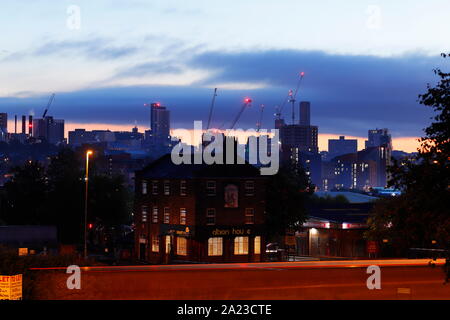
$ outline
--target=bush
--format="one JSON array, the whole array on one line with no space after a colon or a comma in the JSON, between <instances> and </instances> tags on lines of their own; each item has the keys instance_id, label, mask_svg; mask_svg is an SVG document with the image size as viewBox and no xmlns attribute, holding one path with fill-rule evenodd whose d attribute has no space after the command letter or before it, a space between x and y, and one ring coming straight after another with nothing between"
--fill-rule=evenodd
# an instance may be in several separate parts
<instances>
[{"instance_id":1,"label":"bush","mask_svg":"<svg viewBox=\"0 0 450 320\"><path fill-rule=\"evenodd\" d=\"M37 255L19 256L16 250L11 249L0 246L0 275L10 275L23 274L23 286L22 293L23 299L29 300L34 298L34 291L37 275L37 271L30 270L30 268L62 267L66 267L70 265L86 265L85 261L74 255Z\"/></svg>"}]
</instances>

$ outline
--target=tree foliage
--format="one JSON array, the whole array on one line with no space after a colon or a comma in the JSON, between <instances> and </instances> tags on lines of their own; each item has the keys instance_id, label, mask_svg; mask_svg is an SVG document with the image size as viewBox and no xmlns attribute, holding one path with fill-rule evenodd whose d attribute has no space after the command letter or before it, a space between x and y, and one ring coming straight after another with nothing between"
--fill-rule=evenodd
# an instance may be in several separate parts
<instances>
[{"instance_id":1,"label":"tree foliage","mask_svg":"<svg viewBox=\"0 0 450 320\"><path fill-rule=\"evenodd\" d=\"M394 160L393 165L389 170L391 175L390 185L402 189L402 195L398 198L380 200L375 206L372 217L369 222L370 228L368 236L372 238L390 238L399 251L415 246L427 248L433 245L443 247L448 246L450 239L450 125L450 74L438 69L433 71L439 78L439 83L435 86L428 85L426 93L419 95L420 104L432 108L435 113L431 125L424 129L425 135L420 139L421 145L416 159L399 161ZM442 54L443 58L447 58L447 54Z\"/></svg>"},{"instance_id":2,"label":"tree foliage","mask_svg":"<svg viewBox=\"0 0 450 320\"><path fill-rule=\"evenodd\" d=\"M287 168L280 168L279 172L275 175L271 176L267 189L266 205L267 221L267 225L270 226L269 236L283 235L287 228L295 228L306 220L306 216L305 203L312 192L312 188L308 181L307 177L303 170L295 170Z\"/></svg>"},{"instance_id":3,"label":"tree foliage","mask_svg":"<svg viewBox=\"0 0 450 320\"><path fill-rule=\"evenodd\" d=\"M69 149L62 149L56 156L52 157L47 169L36 162L27 162L22 166L16 167L12 170L13 178L5 184L1 216L1 220L6 224L27 225L57 225L59 240L63 243L78 243L82 240L84 224L84 206L85 192L84 167L76 153ZM97 174L90 172L89 187L88 220L102 227L112 227L129 222L130 204L130 192L125 188L122 177L113 177Z\"/></svg>"}]
</instances>

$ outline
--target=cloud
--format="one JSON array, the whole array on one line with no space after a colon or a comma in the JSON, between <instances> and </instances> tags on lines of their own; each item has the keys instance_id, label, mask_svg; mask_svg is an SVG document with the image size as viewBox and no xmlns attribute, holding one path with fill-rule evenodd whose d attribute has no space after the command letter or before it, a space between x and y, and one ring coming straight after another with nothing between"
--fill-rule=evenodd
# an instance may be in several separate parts
<instances>
[{"instance_id":1,"label":"cloud","mask_svg":"<svg viewBox=\"0 0 450 320\"><path fill-rule=\"evenodd\" d=\"M391 57L332 55L321 52L288 50L261 50L241 52L195 51L190 55L177 60L172 58L159 62L142 62L117 71L117 76L157 75L164 73L178 73L185 69L196 70L208 70L208 76L195 84L187 86L175 86L159 85L97 88L57 94L58 99L53 110L56 116L79 122L105 122L123 124L134 124L135 119L142 125L148 125L149 111L142 105L147 102L160 101L172 110L172 127L191 128L193 120L206 120L214 86L220 84L213 117L213 126L227 126L239 111L243 97L248 96L254 100L253 106L244 112L237 126L244 128L254 127L259 115L259 105L264 103L266 107L263 119L263 128L273 128L275 106L281 104L288 91L296 86L299 71L306 72L297 100L309 100L312 104L311 116L313 125L319 125L319 132L352 136L366 136L369 129L378 128L389 128L395 137L415 137L423 134L422 129L430 123L431 110L417 103L417 95L426 91L426 84L437 82L432 69L442 65L444 59L416 54ZM18 110L24 106L42 109L48 97L38 98L0 100L0 107L6 111L13 109ZM290 106L286 104L284 118L290 121ZM295 106L296 117L298 120L298 106Z\"/></svg>"},{"instance_id":2,"label":"cloud","mask_svg":"<svg viewBox=\"0 0 450 320\"><path fill-rule=\"evenodd\" d=\"M213 83L229 83L242 82L265 83L277 95L269 96L265 93L265 98L281 105L288 89L294 89L298 80L300 71L306 72L297 100L310 100L312 104L312 121L326 131L335 132L334 128L339 126L345 129L345 134L355 134L373 127L389 127L402 135L419 134L432 112L417 103L418 94L426 92L426 84L435 80L432 69L444 63L438 54L434 57L413 54L390 57L335 55L317 51L281 50L262 50L242 52L207 52L193 57L188 64L192 67L217 71L196 85L207 85ZM290 106L285 111L290 111Z\"/></svg>"},{"instance_id":3,"label":"cloud","mask_svg":"<svg viewBox=\"0 0 450 320\"><path fill-rule=\"evenodd\" d=\"M139 51L139 47L122 45L122 46L115 45L110 41L104 38L92 38L85 40L81 40L49 41L45 43L33 50L29 50L25 52L15 52L10 54L3 59L3 61L14 61L21 60L28 57L37 57L63 55L65 56L69 55L73 56L80 55L86 58L99 61L106 60L113 60L128 56L135 54Z\"/></svg>"},{"instance_id":4,"label":"cloud","mask_svg":"<svg viewBox=\"0 0 450 320\"><path fill-rule=\"evenodd\" d=\"M146 62L148 63L143 63L135 65L131 67L122 69L116 73L115 78L130 77L142 77L153 74L157 75L160 74L178 74L182 73L183 69L182 67L171 63L163 62Z\"/></svg>"}]
</instances>

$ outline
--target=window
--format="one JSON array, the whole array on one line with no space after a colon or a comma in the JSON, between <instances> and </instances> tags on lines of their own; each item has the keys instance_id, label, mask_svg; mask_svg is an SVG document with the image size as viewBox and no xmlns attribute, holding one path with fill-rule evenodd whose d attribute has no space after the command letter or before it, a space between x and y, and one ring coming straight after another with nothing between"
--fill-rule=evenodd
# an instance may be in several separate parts
<instances>
[{"instance_id":1,"label":"window","mask_svg":"<svg viewBox=\"0 0 450 320\"><path fill-rule=\"evenodd\" d=\"M158 207L154 206L152 210L152 223L158 223Z\"/></svg>"},{"instance_id":2,"label":"window","mask_svg":"<svg viewBox=\"0 0 450 320\"><path fill-rule=\"evenodd\" d=\"M170 195L170 181L164 181L164 195Z\"/></svg>"},{"instance_id":3,"label":"window","mask_svg":"<svg viewBox=\"0 0 450 320\"><path fill-rule=\"evenodd\" d=\"M147 181L143 180L145 181L142 181L142 194L145 195L147 194Z\"/></svg>"},{"instance_id":4,"label":"window","mask_svg":"<svg viewBox=\"0 0 450 320\"><path fill-rule=\"evenodd\" d=\"M220 237L214 237L208 239L208 256L221 256L223 251L223 239Z\"/></svg>"},{"instance_id":5,"label":"window","mask_svg":"<svg viewBox=\"0 0 450 320\"><path fill-rule=\"evenodd\" d=\"M180 195L182 196L186 196L187 194L187 182L185 180L181 180L183 181L180 181Z\"/></svg>"},{"instance_id":6,"label":"window","mask_svg":"<svg viewBox=\"0 0 450 320\"><path fill-rule=\"evenodd\" d=\"M245 184L245 195L248 196L253 196L254 194L254 181L246 181Z\"/></svg>"},{"instance_id":7,"label":"window","mask_svg":"<svg viewBox=\"0 0 450 320\"><path fill-rule=\"evenodd\" d=\"M260 236L256 236L254 239L254 254L260 254L261 252L261 238Z\"/></svg>"},{"instance_id":8,"label":"window","mask_svg":"<svg viewBox=\"0 0 450 320\"><path fill-rule=\"evenodd\" d=\"M141 215L142 221L143 223L147 222L147 206L142 206L141 209Z\"/></svg>"},{"instance_id":9,"label":"window","mask_svg":"<svg viewBox=\"0 0 450 320\"><path fill-rule=\"evenodd\" d=\"M252 208L246 208L245 211L245 223L248 224L254 224L254 209Z\"/></svg>"},{"instance_id":10,"label":"window","mask_svg":"<svg viewBox=\"0 0 450 320\"><path fill-rule=\"evenodd\" d=\"M159 237L157 236L152 236L152 252L159 252Z\"/></svg>"},{"instance_id":11,"label":"window","mask_svg":"<svg viewBox=\"0 0 450 320\"><path fill-rule=\"evenodd\" d=\"M214 181L207 181L206 190L207 188L207 195L210 196L215 196L216 194L216 182Z\"/></svg>"},{"instance_id":12,"label":"window","mask_svg":"<svg viewBox=\"0 0 450 320\"><path fill-rule=\"evenodd\" d=\"M165 253L168 254L171 252L171 237L170 235L166 235L165 238Z\"/></svg>"},{"instance_id":13,"label":"window","mask_svg":"<svg viewBox=\"0 0 450 320\"><path fill-rule=\"evenodd\" d=\"M215 223L216 212L215 208L208 208L206 212L206 221L207 225L214 225Z\"/></svg>"},{"instance_id":14,"label":"window","mask_svg":"<svg viewBox=\"0 0 450 320\"><path fill-rule=\"evenodd\" d=\"M164 222L165 224L169 224L170 222L170 211L169 207L165 207L164 210Z\"/></svg>"},{"instance_id":15,"label":"window","mask_svg":"<svg viewBox=\"0 0 450 320\"><path fill-rule=\"evenodd\" d=\"M177 255L183 255L183 256L187 255L187 239L183 237L177 237Z\"/></svg>"},{"instance_id":16,"label":"window","mask_svg":"<svg viewBox=\"0 0 450 320\"><path fill-rule=\"evenodd\" d=\"M186 208L180 208L180 224L182 225L186 225Z\"/></svg>"},{"instance_id":17,"label":"window","mask_svg":"<svg viewBox=\"0 0 450 320\"><path fill-rule=\"evenodd\" d=\"M235 237L234 242L234 254L237 255L243 255L248 254L248 237Z\"/></svg>"},{"instance_id":18,"label":"window","mask_svg":"<svg viewBox=\"0 0 450 320\"><path fill-rule=\"evenodd\" d=\"M157 195L158 193L158 182L159 181L156 180L152 181L152 193L153 195Z\"/></svg>"}]
</instances>

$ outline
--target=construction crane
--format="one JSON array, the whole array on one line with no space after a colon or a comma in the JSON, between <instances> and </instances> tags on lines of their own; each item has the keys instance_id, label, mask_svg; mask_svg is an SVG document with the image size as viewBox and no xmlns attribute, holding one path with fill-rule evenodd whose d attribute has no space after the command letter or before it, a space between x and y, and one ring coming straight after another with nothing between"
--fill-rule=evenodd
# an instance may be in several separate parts
<instances>
[{"instance_id":1,"label":"construction crane","mask_svg":"<svg viewBox=\"0 0 450 320\"><path fill-rule=\"evenodd\" d=\"M53 93L50 98L43 114L42 118L44 119L55 97L55 93Z\"/></svg>"},{"instance_id":2,"label":"construction crane","mask_svg":"<svg viewBox=\"0 0 450 320\"><path fill-rule=\"evenodd\" d=\"M256 131L258 134L260 130L262 125L263 114L265 106L262 104L261 103L260 110L260 115L259 120L256 124L257 129Z\"/></svg>"},{"instance_id":3,"label":"construction crane","mask_svg":"<svg viewBox=\"0 0 450 320\"><path fill-rule=\"evenodd\" d=\"M297 86L295 92L290 91L292 92L291 93L289 102L291 102L292 106L292 124L295 124L295 105L296 99L300 86L301 83L305 74L306 73L302 72L300 74L299 82L298 80Z\"/></svg>"},{"instance_id":4,"label":"construction crane","mask_svg":"<svg viewBox=\"0 0 450 320\"><path fill-rule=\"evenodd\" d=\"M211 122L213 109L214 108L215 100L217 96L217 88L215 88L211 104L209 114L207 126L206 130L209 130Z\"/></svg>"},{"instance_id":5,"label":"construction crane","mask_svg":"<svg viewBox=\"0 0 450 320\"><path fill-rule=\"evenodd\" d=\"M231 127L230 128L231 130L234 129L235 126L242 114L245 109L251 105L252 101L250 98L246 98L245 97L244 102L239 112L232 123Z\"/></svg>"},{"instance_id":6,"label":"construction crane","mask_svg":"<svg viewBox=\"0 0 450 320\"><path fill-rule=\"evenodd\" d=\"M295 105L296 97L297 95L302 81L305 74L305 72L300 72L300 77L298 81L297 86L295 91L289 90L287 97L282 102L281 106L277 106L276 109L275 115L277 120L280 120L282 115L283 109L286 103L288 102L292 103L292 115L293 123L295 122L294 103Z\"/></svg>"}]
</instances>

